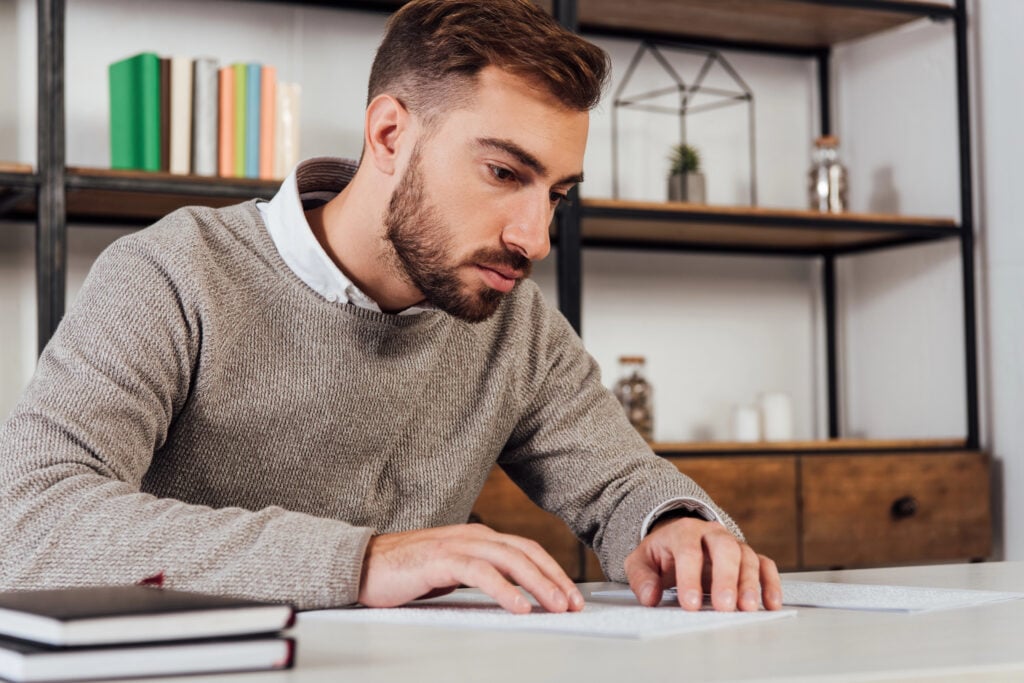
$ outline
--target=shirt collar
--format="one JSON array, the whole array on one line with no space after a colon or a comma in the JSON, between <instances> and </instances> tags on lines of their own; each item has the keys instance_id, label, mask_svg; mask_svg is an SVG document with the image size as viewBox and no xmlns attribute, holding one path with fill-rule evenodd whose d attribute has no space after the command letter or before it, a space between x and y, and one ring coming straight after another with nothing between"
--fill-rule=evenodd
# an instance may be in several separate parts
<instances>
[{"instance_id":1,"label":"shirt collar","mask_svg":"<svg viewBox=\"0 0 1024 683\"><path fill-rule=\"evenodd\" d=\"M329 301L357 306L379 312L380 306L357 287L333 262L314 235L303 211L323 205L335 197L353 179L357 166L354 162L338 158L318 157L301 162L286 179L273 199L268 202L260 202L258 206L272 240L285 263L305 284ZM402 310L398 315L412 315L435 309L429 304L425 303Z\"/></svg>"}]
</instances>

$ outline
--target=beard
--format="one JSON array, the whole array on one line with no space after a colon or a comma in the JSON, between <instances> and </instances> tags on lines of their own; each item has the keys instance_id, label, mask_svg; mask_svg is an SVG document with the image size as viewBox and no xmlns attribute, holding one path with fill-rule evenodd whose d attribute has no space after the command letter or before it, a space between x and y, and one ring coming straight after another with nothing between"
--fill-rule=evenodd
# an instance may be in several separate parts
<instances>
[{"instance_id":1,"label":"beard","mask_svg":"<svg viewBox=\"0 0 1024 683\"><path fill-rule=\"evenodd\" d=\"M393 253L390 265L397 275L416 288L435 307L459 319L472 323L484 322L495 313L505 294L482 284L475 288L462 282L459 277L459 267L478 264L513 269L528 277L533 265L525 256L503 249L480 248L462 263L453 262L448 255L455 253L456 239L455 231L445 224L435 206L429 204L425 196L418 146L413 150L408 167L395 189L384 215L385 239L390 243Z\"/></svg>"}]
</instances>

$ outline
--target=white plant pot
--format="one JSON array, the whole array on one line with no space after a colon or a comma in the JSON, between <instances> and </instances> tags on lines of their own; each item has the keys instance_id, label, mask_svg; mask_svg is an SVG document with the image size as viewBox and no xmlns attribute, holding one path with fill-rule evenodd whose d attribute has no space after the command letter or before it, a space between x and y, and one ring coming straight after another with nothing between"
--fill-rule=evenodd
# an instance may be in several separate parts
<instances>
[{"instance_id":1,"label":"white plant pot","mask_svg":"<svg viewBox=\"0 0 1024 683\"><path fill-rule=\"evenodd\" d=\"M668 179L668 201L675 201L695 203L705 203L705 178L703 174L699 173L672 174Z\"/></svg>"}]
</instances>

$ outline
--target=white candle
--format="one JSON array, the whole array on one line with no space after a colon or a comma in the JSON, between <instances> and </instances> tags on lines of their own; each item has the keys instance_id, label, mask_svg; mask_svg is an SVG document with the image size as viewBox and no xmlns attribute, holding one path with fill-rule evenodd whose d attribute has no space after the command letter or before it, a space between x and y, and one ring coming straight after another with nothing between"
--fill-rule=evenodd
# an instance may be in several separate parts
<instances>
[{"instance_id":1,"label":"white candle","mask_svg":"<svg viewBox=\"0 0 1024 683\"><path fill-rule=\"evenodd\" d=\"M763 439L767 441L791 441L793 437L793 420L791 402L787 394L779 392L771 392L760 395L761 430Z\"/></svg>"},{"instance_id":2,"label":"white candle","mask_svg":"<svg viewBox=\"0 0 1024 683\"><path fill-rule=\"evenodd\" d=\"M758 411L755 407L747 405L741 405L735 407L733 411L733 440L739 442L755 442L760 441L761 437L760 421Z\"/></svg>"}]
</instances>

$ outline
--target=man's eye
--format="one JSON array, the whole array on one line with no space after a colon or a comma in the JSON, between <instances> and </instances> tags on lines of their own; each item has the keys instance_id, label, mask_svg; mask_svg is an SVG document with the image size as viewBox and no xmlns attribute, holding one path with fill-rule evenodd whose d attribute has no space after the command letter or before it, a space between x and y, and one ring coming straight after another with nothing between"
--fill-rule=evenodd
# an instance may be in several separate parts
<instances>
[{"instance_id":1,"label":"man's eye","mask_svg":"<svg viewBox=\"0 0 1024 683\"><path fill-rule=\"evenodd\" d=\"M568 201L568 196L569 195L553 191L550 194L550 200L553 205L557 205L561 202L565 202Z\"/></svg>"},{"instance_id":2,"label":"man's eye","mask_svg":"<svg viewBox=\"0 0 1024 683\"><path fill-rule=\"evenodd\" d=\"M508 169L500 166L490 165L490 170L495 178L500 181L509 181L515 179L514 173Z\"/></svg>"}]
</instances>

